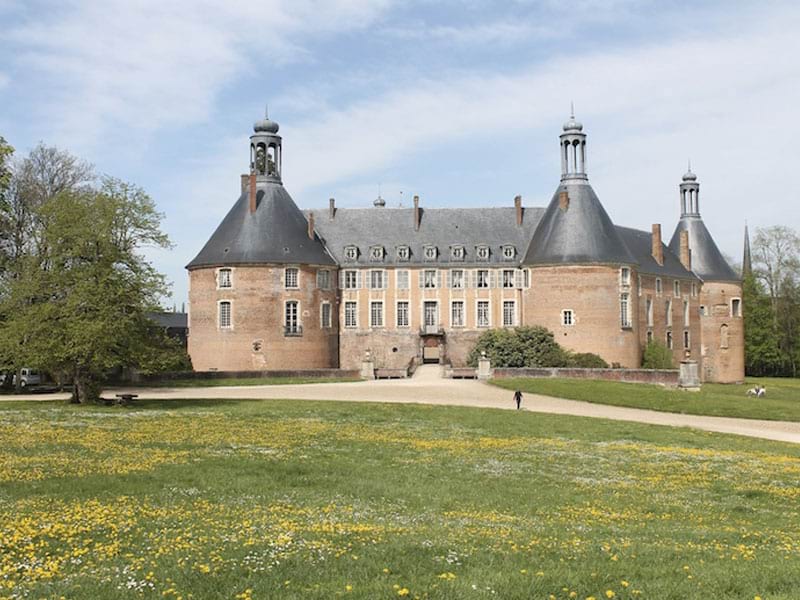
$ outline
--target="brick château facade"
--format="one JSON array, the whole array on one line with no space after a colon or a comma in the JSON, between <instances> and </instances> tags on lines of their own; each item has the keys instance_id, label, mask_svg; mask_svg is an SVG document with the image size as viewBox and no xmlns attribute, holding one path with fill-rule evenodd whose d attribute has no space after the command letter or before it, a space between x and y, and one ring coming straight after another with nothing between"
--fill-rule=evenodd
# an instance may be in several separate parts
<instances>
[{"instance_id":1,"label":"brick ch\u00e2teau facade","mask_svg":"<svg viewBox=\"0 0 800 600\"><path fill-rule=\"evenodd\" d=\"M376 367L401 368L414 359L462 365L477 338L488 328L540 324L552 330L561 345L574 351L598 353L609 363L632 368L640 366L643 348L650 338L671 346L676 363L688 355L699 361L705 381L734 382L744 379L744 347L740 276L725 261L700 217L698 178L689 170L680 185L681 216L669 245L662 241L660 224L648 232L614 225L589 183L586 171L586 134L573 116L560 134L562 178L548 207L523 207L519 196L511 207L425 209L415 196L413 208L388 208L380 197L367 209L336 208L333 198L325 210L301 211L281 185L282 142L277 123L266 118L256 123L250 146L250 174L242 176L242 194L202 250L189 265L190 290L189 351L196 370L254 370L338 367L356 369L368 351Z\"/></svg>"}]
</instances>

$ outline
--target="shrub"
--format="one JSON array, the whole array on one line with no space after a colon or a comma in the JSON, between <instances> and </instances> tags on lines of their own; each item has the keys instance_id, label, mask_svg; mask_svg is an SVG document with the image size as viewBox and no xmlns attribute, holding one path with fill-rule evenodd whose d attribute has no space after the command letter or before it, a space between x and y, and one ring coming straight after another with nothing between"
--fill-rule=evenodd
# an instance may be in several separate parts
<instances>
[{"instance_id":1,"label":"shrub","mask_svg":"<svg viewBox=\"0 0 800 600\"><path fill-rule=\"evenodd\" d=\"M674 369L673 352L664 344L656 341L651 341L646 345L643 355L642 364L642 368L647 369Z\"/></svg>"},{"instance_id":2,"label":"shrub","mask_svg":"<svg viewBox=\"0 0 800 600\"><path fill-rule=\"evenodd\" d=\"M486 331L481 335L468 357L467 361L469 366L476 366L482 352L489 358L493 367L561 367L569 365L569 355L555 340L553 333L541 326L533 326L510 329L494 329Z\"/></svg>"},{"instance_id":3,"label":"shrub","mask_svg":"<svg viewBox=\"0 0 800 600\"><path fill-rule=\"evenodd\" d=\"M609 364L604 359L598 355L593 353L574 353L569 356L569 360L570 366L581 368L609 368Z\"/></svg>"}]
</instances>

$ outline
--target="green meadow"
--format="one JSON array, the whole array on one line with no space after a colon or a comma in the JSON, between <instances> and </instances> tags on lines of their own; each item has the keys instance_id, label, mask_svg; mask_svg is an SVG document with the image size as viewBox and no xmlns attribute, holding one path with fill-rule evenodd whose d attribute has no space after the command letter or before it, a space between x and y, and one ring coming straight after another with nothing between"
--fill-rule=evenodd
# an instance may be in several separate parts
<instances>
[{"instance_id":1,"label":"green meadow","mask_svg":"<svg viewBox=\"0 0 800 600\"><path fill-rule=\"evenodd\" d=\"M0 598L326 599L330 598L531 599L797 599L800 576L800 446L687 430L522 412L433 406L283 401L187 401L143 402L134 408L69 406L51 403L0 405Z\"/></svg>"}]
</instances>

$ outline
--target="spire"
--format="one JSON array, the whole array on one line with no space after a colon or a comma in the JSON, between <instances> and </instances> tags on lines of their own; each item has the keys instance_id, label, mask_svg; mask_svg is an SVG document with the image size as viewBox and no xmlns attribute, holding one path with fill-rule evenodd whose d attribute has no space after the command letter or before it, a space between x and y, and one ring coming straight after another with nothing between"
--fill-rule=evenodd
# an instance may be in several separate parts
<instances>
[{"instance_id":1,"label":"spire","mask_svg":"<svg viewBox=\"0 0 800 600\"><path fill-rule=\"evenodd\" d=\"M586 135L583 131L583 125L574 118L574 105L571 101L570 119L563 126L563 132L560 136L560 148L562 173L561 180L577 182L589 180L586 174Z\"/></svg>"},{"instance_id":2,"label":"spire","mask_svg":"<svg viewBox=\"0 0 800 600\"><path fill-rule=\"evenodd\" d=\"M750 246L749 234L747 222L745 222L744 237L744 244L742 268L742 273L743 277L750 275L752 272L751 249Z\"/></svg>"},{"instance_id":3,"label":"spire","mask_svg":"<svg viewBox=\"0 0 800 600\"><path fill-rule=\"evenodd\" d=\"M699 183L697 180L697 175L692 172L690 159L688 162L688 171L683 175L680 187L681 218L688 216L699 216Z\"/></svg>"}]
</instances>

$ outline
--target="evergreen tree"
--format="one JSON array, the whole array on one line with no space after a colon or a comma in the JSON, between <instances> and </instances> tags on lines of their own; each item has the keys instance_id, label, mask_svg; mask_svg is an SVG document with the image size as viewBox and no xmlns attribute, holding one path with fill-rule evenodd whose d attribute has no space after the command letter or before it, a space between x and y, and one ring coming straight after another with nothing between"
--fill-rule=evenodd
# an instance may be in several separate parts
<instances>
[{"instance_id":1,"label":"evergreen tree","mask_svg":"<svg viewBox=\"0 0 800 600\"><path fill-rule=\"evenodd\" d=\"M782 354L779 347L779 336L776 326L770 297L765 292L762 285L752 273L744 277L743 284L744 324L745 328L745 367L747 375L758 376L779 375L782 371L783 365Z\"/></svg>"}]
</instances>

